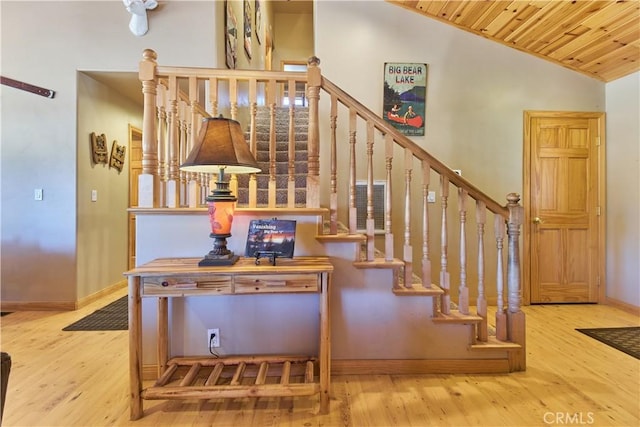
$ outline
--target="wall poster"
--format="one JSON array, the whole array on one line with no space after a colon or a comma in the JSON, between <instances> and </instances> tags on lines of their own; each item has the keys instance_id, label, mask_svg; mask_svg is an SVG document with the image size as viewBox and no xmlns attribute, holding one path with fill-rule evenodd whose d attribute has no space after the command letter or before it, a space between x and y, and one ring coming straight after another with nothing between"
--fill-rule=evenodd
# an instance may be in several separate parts
<instances>
[{"instance_id":1,"label":"wall poster","mask_svg":"<svg viewBox=\"0 0 640 427\"><path fill-rule=\"evenodd\" d=\"M231 5L229 1L227 1L225 11L225 37L226 41L225 44L226 64L228 68L235 69L237 61L237 22Z\"/></svg>"},{"instance_id":2,"label":"wall poster","mask_svg":"<svg viewBox=\"0 0 640 427\"><path fill-rule=\"evenodd\" d=\"M419 63L384 63L384 70L383 118L403 134L409 136L421 136L425 134L425 107L428 65Z\"/></svg>"},{"instance_id":3,"label":"wall poster","mask_svg":"<svg viewBox=\"0 0 640 427\"><path fill-rule=\"evenodd\" d=\"M252 58L252 17L251 4L249 0L244 0L244 45L245 51L249 60Z\"/></svg>"}]
</instances>

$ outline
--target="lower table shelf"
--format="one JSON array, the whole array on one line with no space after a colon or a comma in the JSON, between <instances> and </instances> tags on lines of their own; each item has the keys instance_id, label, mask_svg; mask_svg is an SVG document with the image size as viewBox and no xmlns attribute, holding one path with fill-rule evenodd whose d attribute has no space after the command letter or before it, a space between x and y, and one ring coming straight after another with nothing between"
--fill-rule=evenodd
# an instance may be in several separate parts
<instances>
[{"instance_id":1,"label":"lower table shelf","mask_svg":"<svg viewBox=\"0 0 640 427\"><path fill-rule=\"evenodd\" d=\"M318 366L316 358L304 356L280 356L266 355L264 356L244 356L217 358L211 357L176 357L168 361L166 369L158 379L154 385L142 391L142 399L207 399L220 398L309 396L320 392L320 385L317 379Z\"/></svg>"}]
</instances>

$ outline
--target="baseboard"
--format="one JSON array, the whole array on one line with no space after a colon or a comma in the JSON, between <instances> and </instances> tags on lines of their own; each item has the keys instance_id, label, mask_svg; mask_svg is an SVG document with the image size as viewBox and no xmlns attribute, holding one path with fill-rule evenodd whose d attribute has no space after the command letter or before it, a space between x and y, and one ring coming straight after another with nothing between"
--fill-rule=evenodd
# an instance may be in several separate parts
<instances>
[{"instance_id":1,"label":"baseboard","mask_svg":"<svg viewBox=\"0 0 640 427\"><path fill-rule=\"evenodd\" d=\"M128 283L126 279L124 279L114 284L97 292L80 299L77 301L76 308L81 308L91 303L123 288L127 287Z\"/></svg>"},{"instance_id":2,"label":"baseboard","mask_svg":"<svg viewBox=\"0 0 640 427\"><path fill-rule=\"evenodd\" d=\"M23 311L73 311L83 307L107 295L127 286L127 279L119 281L115 284L101 290L77 301L28 301L24 302L14 301L0 301L0 311L6 312Z\"/></svg>"},{"instance_id":3,"label":"baseboard","mask_svg":"<svg viewBox=\"0 0 640 427\"><path fill-rule=\"evenodd\" d=\"M393 375L451 374L493 374L510 372L508 359L436 359L432 360L418 359L392 360L332 360L331 375L370 375L374 374Z\"/></svg>"},{"instance_id":4,"label":"baseboard","mask_svg":"<svg viewBox=\"0 0 640 427\"><path fill-rule=\"evenodd\" d=\"M0 311L4 312L27 311L72 311L76 309L76 301L59 301L54 302L48 301L31 301L27 302L11 301L2 301L0 304Z\"/></svg>"},{"instance_id":5,"label":"baseboard","mask_svg":"<svg viewBox=\"0 0 640 427\"><path fill-rule=\"evenodd\" d=\"M510 372L508 359L457 359L421 360L409 359L401 360L397 359L391 360L376 359L376 360L365 359L361 360L331 360L331 376L346 375L414 375L437 374L501 374ZM143 380L152 381L159 377L156 365L144 365L142 370Z\"/></svg>"},{"instance_id":6,"label":"baseboard","mask_svg":"<svg viewBox=\"0 0 640 427\"><path fill-rule=\"evenodd\" d=\"M615 307L627 312L636 316L640 316L640 307L615 299L607 297L604 303L607 305Z\"/></svg>"}]
</instances>

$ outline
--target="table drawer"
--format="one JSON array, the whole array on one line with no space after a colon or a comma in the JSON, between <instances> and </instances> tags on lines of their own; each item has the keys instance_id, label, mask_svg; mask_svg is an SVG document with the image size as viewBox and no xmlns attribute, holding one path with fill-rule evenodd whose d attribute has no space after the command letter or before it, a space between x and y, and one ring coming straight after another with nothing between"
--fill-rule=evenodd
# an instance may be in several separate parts
<instances>
[{"instance_id":1,"label":"table drawer","mask_svg":"<svg viewBox=\"0 0 640 427\"><path fill-rule=\"evenodd\" d=\"M318 279L318 275L314 274L271 274L269 275L239 275L235 277L235 293L266 293L319 292Z\"/></svg>"},{"instance_id":2,"label":"table drawer","mask_svg":"<svg viewBox=\"0 0 640 427\"><path fill-rule=\"evenodd\" d=\"M196 278L192 277L150 277L142 278L142 294L146 296L151 295L168 295L198 293L199 294L228 294L232 293L232 275L216 275L209 277L200 277Z\"/></svg>"}]
</instances>

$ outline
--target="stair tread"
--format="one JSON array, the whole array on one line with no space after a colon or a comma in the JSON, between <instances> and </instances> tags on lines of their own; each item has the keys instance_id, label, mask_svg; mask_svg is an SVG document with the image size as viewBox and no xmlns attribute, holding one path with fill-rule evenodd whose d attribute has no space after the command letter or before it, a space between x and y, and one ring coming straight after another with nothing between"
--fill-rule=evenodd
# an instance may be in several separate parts
<instances>
[{"instance_id":1,"label":"stair tread","mask_svg":"<svg viewBox=\"0 0 640 427\"><path fill-rule=\"evenodd\" d=\"M477 315L471 314L464 314L457 310L450 310L449 314L447 314L440 312L431 319L437 323L448 323L465 324L469 324L480 323L483 319L482 317Z\"/></svg>"},{"instance_id":2,"label":"stair tread","mask_svg":"<svg viewBox=\"0 0 640 427\"><path fill-rule=\"evenodd\" d=\"M402 260L395 258L391 260L387 260L382 257L377 257L370 261L367 260L359 261L354 261L353 265L357 268L368 268L391 269L396 269L404 267L404 263Z\"/></svg>"},{"instance_id":3,"label":"stair tread","mask_svg":"<svg viewBox=\"0 0 640 427\"><path fill-rule=\"evenodd\" d=\"M398 296L439 296L445 293L440 287L434 285L429 286L431 287L425 287L421 284L417 283L413 283L412 287L408 287L400 285L399 287L393 289L393 293Z\"/></svg>"},{"instance_id":4,"label":"stair tread","mask_svg":"<svg viewBox=\"0 0 640 427\"><path fill-rule=\"evenodd\" d=\"M523 347L519 344L507 341L501 341L496 338L496 336L491 335L487 337L487 342L476 342L469 347L473 350L518 350Z\"/></svg>"},{"instance_id":5,"label":"stair tread","mask_svg":"<svg viewBox=\"0 0 640 427\"><path fill-rule=\"evenodd\" d=\"M366 241L366 235L362 234L357 234L339 233L334 235L330 234L325 234L316 236L316 239L321 242L361 242Z\"/></svg>"}]
</instances>

